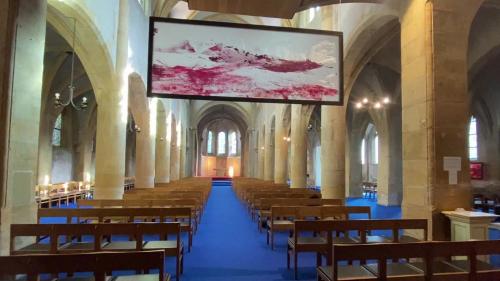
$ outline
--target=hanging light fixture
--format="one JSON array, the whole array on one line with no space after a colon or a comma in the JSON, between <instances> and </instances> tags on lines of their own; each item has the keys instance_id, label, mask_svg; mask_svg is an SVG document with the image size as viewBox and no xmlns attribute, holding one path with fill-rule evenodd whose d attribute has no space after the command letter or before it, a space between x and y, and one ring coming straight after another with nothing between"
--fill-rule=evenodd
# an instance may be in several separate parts
<instances>
[{"instance_id":1,"label":"hanging light fixture","mask_svg":"<svg viewBox=\"0 0 500 281\"><path fill-rule=\"evenodd\" d=\"M384 97L383 99L379 100L372 101L365 97L361 101L355 102L355 108L359 110L362 109L381 109L387 107L391 102L390 97Z\"/></svg>"},{"instance_id":2,"label":"hanging light fixture","mask_svg":"<svg viewBox=\"0 0 500 281\"><path fill-rule=\"evenodd\" d=\"M54 104L56 108L63 107L70 105L77 110L85 110L88 106L87 97L83 97L80 105L76 105L74 101L74 93L75 89L74 82L74 74L75 54L75 50L76 28L76 18L67 17L74 21L73 28L72 48L71 67L70 85L68 86L69 94L69 99L65 102L62 101L60 93L54 93Z\"/></svg>"}]
</instances>

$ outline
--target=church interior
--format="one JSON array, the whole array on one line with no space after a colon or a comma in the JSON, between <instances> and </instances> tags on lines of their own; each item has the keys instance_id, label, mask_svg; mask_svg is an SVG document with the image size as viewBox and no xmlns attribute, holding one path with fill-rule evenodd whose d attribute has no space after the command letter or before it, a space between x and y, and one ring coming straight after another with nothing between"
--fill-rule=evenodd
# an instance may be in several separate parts
<instances>
[{"instance_id":1,"label":"church interior","mask_svg":"<svg viewBox=\"0 0 500 281\"><path fill-rule=\"evenodd\" d=\"M0 280L139 280L236 280L471 280L500 281L500 0L67 0L0 0ZM328 34L339 40L338 57L326 60L320 50L310 56L286 57L306 61L308 65L335 64L338 87L336 105L318 100L312 102L219 98L178 96L153 93L159 60L154 57L157 52L172 52L180 64L197 57L191 44L172 51L151 46L160 33L154 24L166 23L171 40L191 36L175 27L178 22L198 27L252 27L230 36L200 31L198 40L218 37L257 47L258 51L290 53L301 46L311 48L313 41L299 42L290 39L297 34ZM302 75L289 69L278 75L269 63L264 71L247 72L251 78L273 81L273 76L286 78L290 85ZM195 70L185 70L183 89L217 89L219 81L192 77ZM253 31L274 30L289 37L279 42L251 37ZM222 57L210 57L211 63L234 59L225 52ZM263 89L248 89L261 99ZM293 63L280 58L281 65L293 68ZM246 87L238 79L233 89ZM332 77L324 75L318 79L324 83Z\"/></svg>"}]
</instances>

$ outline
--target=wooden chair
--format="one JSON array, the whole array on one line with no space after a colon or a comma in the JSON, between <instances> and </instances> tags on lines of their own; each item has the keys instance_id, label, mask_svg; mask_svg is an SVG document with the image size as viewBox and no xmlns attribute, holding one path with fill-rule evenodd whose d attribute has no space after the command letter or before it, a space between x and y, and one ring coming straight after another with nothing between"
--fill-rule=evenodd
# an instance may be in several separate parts
<instances>
[{"instance_id":1,"label":"wooden chair","mask_svg":"<svg viewBox=\"0 0 500 281\"><path fill-rule=\"evenodd\" d=\"M331 258L332 240L332 230L331 221L318 221L296 220L294 224L293 237L288 238L287 263L287 268L290 269L290 259L293 255L294 265L294 276L296 280L298 277L298 252L315 252L317 255L317 266L321 265L322 254ZM313 236L305 236L303 232L313 233ZM331 262L327 263L331 265Z\"/></svg>"},{"instance_id":2,"label":"wooden chair","mask_svg":"<svg viewBox=\"0 0 500 281\"><path fill-rule=\"evenodd\" d=\"M39 280L39 274L50 274L57 275L61 273L65 273L69 274L81 272L92 272L95 281L102 281L109 280L106 273L116 271L130 270L138 272L147 272L153 269L159 269L158 274L136 274L132 276L121 276L115 277L111 280L118 281L134 280L141 281L149 281L153 280L166 281L170 280L170 276L164 272L164 253L161 251L145 251L143 252L111 253L90 253L78 254L56 255L45 254L39 255L5 256L0 256L0 280L15 280L15 275L27 275L27 280Z\"/></svg>"},{"instance_id":3,"label":"wooden chair","mask_svg":"<svg viewBox=\"0 0 500 281\"><path fill-rule=\"evenodd\" d=\"M277 207L271 207L271 219L267 223L267 245L271 244L271 249L274 250L274 232L285 232L287 231L291 233L293 231L294 225L293 221L297 216L297 207L283 207L279 206Z\"/></svg>"}]
</instances>

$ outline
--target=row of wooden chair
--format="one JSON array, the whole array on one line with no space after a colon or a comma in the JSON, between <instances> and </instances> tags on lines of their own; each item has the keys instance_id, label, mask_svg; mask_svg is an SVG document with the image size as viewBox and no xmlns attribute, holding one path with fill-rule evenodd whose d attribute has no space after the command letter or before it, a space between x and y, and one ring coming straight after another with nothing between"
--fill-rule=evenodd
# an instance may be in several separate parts
<instances>
[{"instance_id":1,"label":"row of wooden chair","mask_svg":"<svg viewBox=\"0 0 500 281\"><path fill-rule=\"evenodd\" d=\"M478 281L491 281L500 280L500 268L483 261L484 256L500 254L500 241L496 240L487 241L433 242L407 243L377 244L334 244L332 250L333 266L317 267L317 281L361 280L423 280L427 281L434 280L467 281L473 280ZM354 264L346 264L346 261L359 261ZM366 264L367 260L376 262Z\"/></svg>"},{"instance_id":2,"label":"row of wooden chair","mask_svg":"<svg viewBox=\"0 0 500 281\"><path fill-rule=\"evenodd\" d=\"M143 251L139 252L133 251L134 252L120 253L114 252L69 254L61 255L44 254L13 256L0 256L0 280L18 280L17 275L25 275L27 280L40 280L41 274L49 274L53 276L58 276L63 273L67 276L71 276L75 273L92 273L93 280L100 281L111 280L107 273L115 271L135 271L135 274L131 276L118 276L111 279L114 281L125 281L129 280L144 281L156 280L161 281L170 281L170 275L165 273L164 267L165 259L163 251ZM158 270L158 274L147 274L152 270Z\"/></svg>"},{"instance_id":3,"label":"row of wooden chair","mask_svg":"<svg viewBox=\"0 0 500 281\"><path fill-rule=\"evenodd\" d=\"M271 216L271 207L276 206L276 207L285 206L341 206L345 203L343 199L326 199L294 198L262 198L259 203L256 207L257 218L258 230L261 231L262 224L266 222Z\"/></svg>"},{"instance_id":4,"label":"row of wooden chair","mask_svg":"<svg viewBox=\"0 0 500 281\"><path fill-rule=\"evenodd\" d=\"M191 216L193 220L193 232L196 233L202 214L202 208L198 200L192 199L152 199L148 200L144 199L131 199L127 200L123 199L97 199L92 200L78 200L77 203L78 208L86 208L90 207L95 208L161 208L191 208Z\"/></svg>"},{"instance_id":5,"label":"row of wooden chair","mask_svg":"<svg viewBox=\"0 0 500 281\"><path fill-rule=\"evenodd\" d=\"M344 220L349 219L351 215L356 214L365 215L367 219L371 219L370 207L354 206L273 206L271 209L270 220L267 221L267 244L270 244L272 249L274 250L274 236L275 232L289 232L293 234L295 220L309 219L318 220Z\"/></svg>"},{"instance_id":6,"label":"row of wooden chair","mask_svg":"<svg viewBox=\"0 0 500 281\"><path fill-rule=\"evenodd\" d=\"M38 209L37 216L37 222L40 224L43 218L65 218L65 224L95 223L112 223L127 222L131 223L139 221L154 221L161 222L170 221L179 222L181 226L181 231L188 233L188 252L192 246L194 227L192 216L191 208L97 208L75 209L63 209Z\"/></svg>"},{"instance_id":7,"label":"row of wooden chair","mask_svg":"<svg viewBox=\"0 0 500 281\"><path fill-rule=\"evenodd\" d=\"M327 265L332 265L332 246L340 244L361 244L384 243L413 243L427 240L427 220L423 219L404 219L402 220L318 220L314 221L308 220L296 220L293 225L293 236L288 239L287 262L287 268L290 268L290 260L293 255L294 262L294 269L295 279L297 279L298 273L298 252L315 252L317 256L317 265L320 266L322 262L322 256L326 256ZM401 231L409 231L407 230L420 231L422 235L422 240L407 235L403 235ZM391 236L380 236L372 235L372 231L390 231Z\"/></svg>"},{"instance_id":8,"label":"row of wooden chair","mask_svg":"<svg viewBox=\"0 0 500 281\"><path fill-rule=\"evenodd\" d=\"M180 238L181 232L181 228L180 223L174 222L168 223L117 223L111 224L107 223L89 224L15 224L11 225L11 244L10 255L35 254L59 254L93 252L110 251L141 251L160 250L164 251L165 256L171 256L176 258L176 275L178 280L183 270L183 245ZM16 248L15 241L17 237L41 237L45 238L20 248ZM113 238L118 236L122 236L129 237L130 241L116 240ZM155 235L155 240L147 240L145 235ZM91 237L90 241L82 241L82 237ZM65 242L61 241L64 236Z\"/></svg>"}]
</instances>

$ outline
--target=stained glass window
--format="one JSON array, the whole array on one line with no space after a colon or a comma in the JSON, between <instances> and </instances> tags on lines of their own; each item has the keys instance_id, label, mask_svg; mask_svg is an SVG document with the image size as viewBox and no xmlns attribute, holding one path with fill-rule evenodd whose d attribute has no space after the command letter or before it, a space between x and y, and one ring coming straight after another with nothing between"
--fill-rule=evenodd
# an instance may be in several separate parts
<instances>
[{"instance_id":1,"label":"stained glass window","mask_svg":"<svg viewBox=\"0 0 500 281\"><path fill-rule=\"evenodd\" d=\"M236 131L235 133L234 131L229 134L229 154L232 155L236 155L237 153L237 146Z\"/></svg>"}]
</instances>

